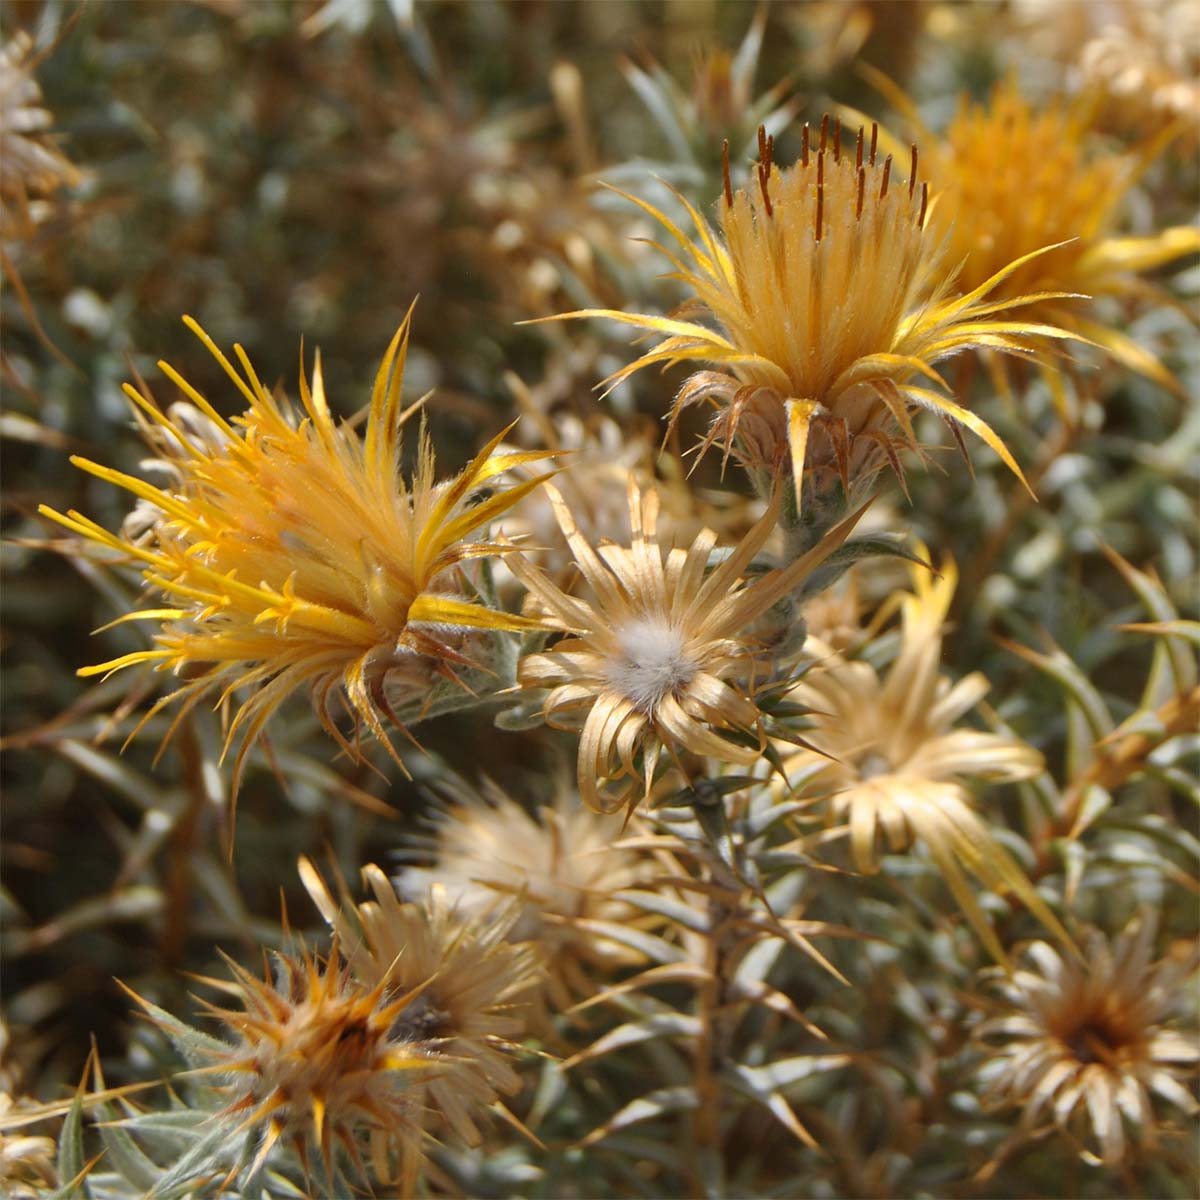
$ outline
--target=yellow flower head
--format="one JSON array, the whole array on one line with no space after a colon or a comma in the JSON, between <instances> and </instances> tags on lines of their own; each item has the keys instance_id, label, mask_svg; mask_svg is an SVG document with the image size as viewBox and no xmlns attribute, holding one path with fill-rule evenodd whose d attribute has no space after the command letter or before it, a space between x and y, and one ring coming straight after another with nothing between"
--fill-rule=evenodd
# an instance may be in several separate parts
<instances>
[{"instance_id":1,"label":"yellow flower head","mask_svg":"<svg viewBox=\"0 0 1200 1200\"><path fill-rule=\"evenodd\" d=\"M1192 982L1198 964L1194 944L1180 955L1153 962L1154 921L1141 918L1111 941L1093 929L1087 936L1083 960L1066 959L1043 941L1026 946L1020 970L995 980L1000 999L994 1015L979 1027L978 1036L990 1045L990 1057L981 1074L989 1086L986 1098L994 1108L1022 1106L1022 1126L1032 1129L1043 1115L1074 1140L1085 1158L1113 1169L1127 1157L1126 1124L1139 1142L1152 1147L1162 1126L1151 1103L1155 1097L1191 1115L1197 1111L1196 1099L1184 1079L1193 1078L1200 1051L1195 1028L1196 1003ZM1098 1157L1087 1147L1090 1143L1099 1149Z\"/></svg>"},{"instance_id":2,"label":"yellow flower head","mask_svg":"<svg viewBox=\"0 0 1200 1200\"><path fill-rule=\"evenodd\" d=\"M784 762L791 785L818 796L828 794L831 820L845 822L856 867L865 873L877 871L879 845L884 841L893 853L907 850L915 838L923 841L969 920L996 959L1004 962L1003 950L967 883L964 866L996 891L1012 890L1037 917L1069 943L1069 938L1016 862L995 837L973 807L962 779L1018 781L1036 777L1042 766L1038 751L1014 737L955 726L959 718L976 704L988 690L987 680L977 671L953 685L939 673L943 624L958 580L954 563L946 560L937 579L924 566L913 569L913 591L902 599L903 628L900 652L883 678L867 662L842 660L829 649L812 642L808 648L826 656L789 694L815 714L803 737L811 748L792 752Z\"/></svg>"},{"instance_id":3,"label":"yellow flower head","mask_svg":"<svg viewBox=\"0 0 1200 1200\"><path fill-rule=\"evenodd\" d=\"M680 243L682 257L660 246L693 296L676 315L667 318L608 310L585 310L562 317L606 317L666 335L666 339L609 378L612 385L650 364L705 361L722 369L696 373L684 383L672 407L672 422L690 403L709 402L719 410L706 446L719 439L746 464L792 475L798 504L806 475L819 493L836 477L862 479L887 461L899 473L896 445L916 446L909 410L923 405L979 434L1019 476L1015 461L990 426L930 384L946 388L933 364L950 355L982 344L1017 353L1027 350L1032 335L1063 336L1057 329L994 317L999 305L984 298L1025 261L1010 262L965 294L950 298L954 272L940 254L940 238L928 228L928 188L917 181L917 148L909 155L907 181L877 149L875 131L849 139L826 119L817 140L804 128L802 158L788 169L775 165L773 139L760 137L760 161L748 187L734 191L728 179L719 211L720 235L689 205L698 236L689 239L663 212L634 199Z\"/></svg>"},{"instance_id":4,"label":"yellow flower head","mask_svg":"<svg viewBox=\"0 0 1200 1200\"><path fill-rule=\"evenodd\" d=\"M406 701L418 701L438 674L454 679L456 667L472 666L472 641L480 631L530 629L531 620L484 607L470 599L470 563L510 548L470 537L548 477L539 476L504 490L489 482L515 465L547 457L546 452L493 453L504 435L499 433L458 477L438 485L432 449L423 437L414 478L400 475L401 386L409 324L406 316L377 373L364 436L336 423L327 405L318 355L310 388L301 376L302 415L263 388L241 346L235 346L240 373L191 318L184 319L218 361L250 407L243 415L228 422L167 363L159 366L196 406L191 419L169 415L127 384L126 393L169 450L175 486L162 487L76 457L75 465L132 493L143 501L139 534L115 535L77 512L41 511L75 533L142 563L146 582L171 606L137 611L120 619L162 623L153 646L80 671L89 676L143 663L189 676L184 685L156 703L146 719L173 702L181 705L175 724L202 697L216 693L218 706L228 706L238 688L251 690L229 725L226 746L242 735L234 773L238 780L247 751L285 697L306 686L324 728L351 755L357 750L335 724L333 701L340 688L352 714L395 754L382 722L400 724L384 687L394 685Z\"/></svg>"},{"instance_id":5,"label":"yellow flower head","mask_svg":"<svg viewBox=\"0 0 1200 1200\"><path fill-rule=\"evenodd\" d=\"M760 711L745 692L753 686L757 651L764 648L753 632L754 623L793 591L847 537L859 514L843 522L806 555L747 584L742 577L769 537L778 514L776 502L720 564L706 575L717 536L703 529L687 551L674 548L665 553L657 540L657 493L643 493L631 477L628 498L633 537L629 548L603 541L595 550L578 530L568 506L552 486L546 487L558 520L593 599L568 595L530 562L515 556L508 563L555 626L570 634L545 652L524 657L517 670L521 684L530 688L549 688L542 710L551 724L581 729L577 768L579 792L588 805L606 811L636 806L640 793L648 796L662 750L681 751L746 765L758 761L761 750L734 742L716 730L754 731L760 723ZM611 791L606 784L633 779Z\"/></svg>"},{"instance_id":6,"label":"yellow flower head","mask_svg":"<svg viewBox=\"0 0 1200 1200\"><path fill-rule=\"evenodd\" d=\"M1090 143L1091 103L1086 97L1070 103L1057 99L1039 111L1023 97L1013 79L997 85L987 106L963 102L941 138L926 129L911 101L889 81L873 77L921 138L925 165L937 197L930 225L946 243L947 262L963 265L957 282L964 291L978 287L1015 259L1024 264L995 285L993 298L1023 305L1027 318L1077 332L1106 349L1120 362L1177 391L1179 386L1159 361L1124 334L1086 316L1088 297L1159 294L1136 274L1200 249L1200 229L1178 226L1147 237L1114 237L1122 201L1180 127L1171 127L1132 154L1094 152ZM1041 255L1029 256L1044 247L1054 247Z\"/></svg>"}]
</instances>

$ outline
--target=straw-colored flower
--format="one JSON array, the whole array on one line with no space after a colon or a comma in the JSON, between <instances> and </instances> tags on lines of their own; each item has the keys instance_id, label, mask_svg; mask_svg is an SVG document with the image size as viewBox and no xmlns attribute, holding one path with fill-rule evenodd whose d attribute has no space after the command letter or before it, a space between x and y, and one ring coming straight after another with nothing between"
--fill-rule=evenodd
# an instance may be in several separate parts
<instances>
[{"instance_id":1,"label":"straw-colored flower","mask_svg":"<svg viewBox=\"0 0 1200 1200\"><path fill-rule=\"evenodd\" d=\"M541 806L534 815L486 780L478 792L464 792L438 814L431 865L407 868L398 879L404 892L419 895L438 885L463 915L480 919L495 910L498 898L515 905L517 914L509 938L532 944L542 958L548 1000L560 1012L597 991L593 975L639 960L634 953L598 932L593 922L624 923L641 919L634 908L615 894L647 882L653 863L640 851L613 844L609 822L581 804L577 793L559 785L552 805Z\"/></svg>"},{"instance_id":2,"label":"straw-colored flower","mask_svg":"<svg viewBox=\"0 0 1200 1200\"><path fill-rule=\"evenodd\" d=\"M1135 130L1143 132L1182 122L1190 130L1193 143L1200 123L1200 11L1188 0L1172 0L1156 4L1124 4L1119 21L1108 20L1078 52L1078 66L1085 85L1099 90L1105 96L1104 125L1124 131Z\"/></svg>"},{"instance_id":3,"label":"straw-colored flower","mask_svg":"<svg viewBox=\"0 0 1200 1200\"><path fill-rule=\"evenodd\" d=\"M0 236L7 238L28 236L36 222L29 201L48 197L63 187L75 186L82 175L67 159L47 134L54 121L52 114L42 106L41 90L33 74L41 56L35 54L31 37L22 29L0 47Z\"/></svg>"},{"instance_id":4,"label":"straw-colored flower","mask_svg":"<svg viewBox=\"0 0 1200 1200\"><path fill-rule=\"evenodd\" d=\"M257 1140L257 1153L244 1171L253 1177L279 1142L291 1143L308 1177L316 1154L328 1179L348 1161L362 1183L388 1178L406 1143L421 1144L418 1082L437 1067L398 1020L413 998L380 985L368 987L353 979L335 946L328 959L277 953L275 977L260 979L231 961L232 981L205 979L205 983L236 998L237 1007L220 1007L205 1001L206 1012L235 1037L233 1042L200 1037L142 1000L149 1013L202 1067L202 1073L224 1081L214 1086L229 1099L214 1119L229 1125L228 1142L241 1148L244 1135ZM226 1183L240 1173L235 1165Z\"/></svg>"},{"instance_id":5,"label":"straw-colored flower","mask_svg":"<svg viewBox=\"0 0 1200 1200\"><path fill-rule=\"evenodd\" d=\"M665 553L657 540L658 499L653 491L643 493L631 477L628 498L633 537L629 548L603 542L595 550L578 530L569 508L555 489L546 487L559 522L593 598L589 600L566 594L535 566L517 556L507 561L552 625L570 634L546 651L523 658L517 674L523 687L549 689L542 709L551 725L581 729L577 766L579 792L587 804L603 811L635 807L641 794L648 797L663 750L678 764L681 751L747 765L758 760L761 749L730 738L725 731L754 734L761 714L747 693L770 674L764 641L755 637L754 623L793 591L847 536L857 517L846 520L807 554L746 584L743 576L770 536L778 514L774 503L725 559L708 573L717 535L704 529L686 551L674 547Z\"/></svg>"},{"instance_id":6,"label":"straw-colored flower","mask_svg":"<svg viewBox=\"0 0 1200 1200\"><path fill-rule=\"evenodd\" d=\"M400 475L401 385L409 325L406 316L377 373L364 437L335 421L326 401L318 356L310 388L301 377L302 417L263 387L239 345L240 373L191 318L184 319L219 362L250 407L243 415L228 422L168 364L159 365L195 404L195 420L174 419L127 384L126 393L171 452L172 484L162 486L74 457L80 468L128 490L142 501L135 531L118 537L81 514L40 510L69 529L142 564L146 581L170 606L137 611L120 619L162 623L150 647L80 671L87 676L149 662L159 671L187 672L187 682L154 705L149 715L176 703L179 719L205 695L227 707L238 689L249 691L229 725L227 747L241 735L234 775L239 778L246 752L285 697L307 687L324 728L350 754L357 750L335 723L334 698L341 690L352 716L392 750L383 720L400 725L387 689L417 706L439 675L453 681L488 648L480 631L527 629L530 620L485 607L471 599L471 562L512 548L470 537L542 482L542 475L504 490L490 481L515 465L546 458L545 452L494 453L504 433L493 439L458 477L438 485L431 446L423 437L414 478Z\"/></svg>"},{"instance_id":7,"label":"straw-colored flower","mask_svg":"<svg viewBox=\"0 0 1200 1200\"><path fill-rule=\"evenodd\" d=\"M946 560L936 578L924 568L913 569L913 592L902 597L902 642L898 656L883 677L865 662L840 660L832 651L789 694L814 713L803 737L814 748L795 751L784 762L790 783L812 795L828 795L830 820L847 824L855 866L864 873L877 871L880 842L901 853L919 838L926 846L964 912L994 957L1004 962L1004 953L965 877L964 867L996 891L1011 889L1049 928L1067 938L1056 918L974 808L962 780L1016 781L1032 778L1042 769L1038 751L1013 737L953 726L989 690L987 680L977 671L953 685L939 671L942 643L941 631L958 578L953 562Z\"/></svg>"},{"instance_id":8,"label":"straw-colored flower","mask_svg":"<svg viewBox=\"0 0 1200 1200\"><path fill-rule=\"evenodd\" d=\"M54 1137L26 1132L26 1126L6 1127L9 1120L20 1121L26 1114L33 1115L38 1107L35 1102L20 1094L21 1070L11 1054L12 1039L8 1023L0 1016L0 1187L5 1189L2 1194L15 1200L30 1200L53 1191L59 1184L56 1162L56 1146Z\"/></svg>"},{"instance_id":9,"label":"straw-colored flower","mask_svg":"<svg viewBox=\"0 0 1200 1200\"><path fill-rule=\"evenodd\" d=\"M665 227L682 249L682 258L660 246L693 296L670 318L590 308L564 317L608 317L667 337L610 378L611 385L651 364L704 361L721 369L696 373L683 384L672 409L672 422L691 404L707 401L719 410L705 446L717 439L748 465L793 478L798 504L805 477L819 494L835 479L861 479L887 462L899 473L896 444L916 447L910 411L924 406L980 435L1019 476L1019 468L998 436L984 421L946 395L935 362L979 345L1023 353L1034 335L1061 337L1058 329L994 315L1001 306L988 296L1026 261L1001 263L992 277L953 298L954 268L940 253L940 236L928 228L928 188L917 181L917 152L912 149L905 182L889 156L876 155L875 132L848 139L826 119L813 145L806 125L801 159L788 169L774 164L772 138L760 138L760 162L749 186L735 192L728 181L719 207L720 235L689 206L698 235L689 239L665 214L634 200Z\"/></svg>"},{"instance_id":10,"label":"straw-colored flower","mask_svg":"<svg viewBox=\"0 0 1200 1200\"><path fill-rule=\"evenodd\" d=\"M356 978L368 987L384 986L387 995L405 995L406 1001L393 1016L393 1030L421 1046L439 1068L424 1086L424 1102L438 1112L451 1132L473 1146L482 1140L474 1118L503 1094L515 1093L521 1080L509 1060L526 1025L518 1005L537 983L538 965L532 949L507 940L518 910L506 905L489 914L490 919L472 920L455 912L441 887L433 888L424 904L402 903L386 876L373 864L362 871L374 899L347 911L340 907L308 860L300 860L301 876L310 895L336 934Z\"/></svg>"},{"instance_id":11,"label":"straw-colored flower","mask_svg":"<svg viewBox=\"0 0 1200 1200\"><path fill-rule=\"evenodd\" d=\"M1023 97L1013 79L997 85L986 107L964 101L941 138L927 130L911 100L887 81L878 82L921 139L925 166L937 197L930 225L946 243L947 261L962 265L958 286L968 293L1015 259L1024 264L996 284L991 296L1022 307L1023 317L1077 332L1107 350L1117 361L1177 391L1179 385L1161 363L1126 334L1096 318L1086 298L1164 296L1138 274L1200 250L1200 228L1175 226L1146 237L1122 237L1114 233L1125 197L1178 129L1144 141L1134 154L1094 152L1089 137L1091 110L1086 96L1070 103L1058 99L1039 110ZM1030 307L1025 298L1032 293L1050 293ZM1053 245L1053 250L1030 258L1031 252Z\"/></svg>"},{"instance_id":12,"label":"straw-colored flower","mask_svg":"<svg viewBox=\"0 0 1200 1200\"><path fill-rule=\"evenodd\" d=\"M1193 148L1200 131L1200 11L1191 0L1080 0L1066 5L1059 0L1018 0L1000 16L1015 26L1015 36L1037 56L1052 59L1078 87L1100 101L1092 118L1097 129L1143 139L1175 123L1191 140Z\"/></svg>"},{"instance_id":13,"label":"straw-colored flower","mask_svg":"<svg viewBox=\"0 0 1200 1200\"><path fill-rule=\"evenodd\" d=\"M1200 1052L1193 981L1199 960L1194 944L1180 955L1152 962L1156 922L1143 917L1111 941L1093 929L1085 939L1083 960L1068 959L1042 941L1025 948L1021 970L995 980L1003 1009L981 1025L978 1036L989 1041L990 1058L981 1075L988 1084L986 1098L995 1107L1021 1106L1021 1125L1030 1130L1045 1118L1076 1142L1085 1158L1116 1168L1128 1156L1127 1125L1137 1142L1152 1148L1161 1129L1153 1104L1155 1098L1192 1116L1199 1106L1186 1080L1193 1079Z\"/></svg>"}]
</instances>

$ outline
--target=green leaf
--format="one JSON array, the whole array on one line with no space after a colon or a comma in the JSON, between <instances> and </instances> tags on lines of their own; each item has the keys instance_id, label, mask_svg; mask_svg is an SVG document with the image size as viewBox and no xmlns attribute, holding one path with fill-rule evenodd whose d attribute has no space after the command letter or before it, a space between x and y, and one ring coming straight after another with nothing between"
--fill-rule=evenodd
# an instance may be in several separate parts
<instances>
[{"instance_id":1,"label":"green leaf","mask_svg":"<svg viewBox=\"0 0 1200 1200\"><path fill-rule=\"evenodd\" d=\"M82 1194L77 1179L84 1172L85 1162L83 1142L83 1090L81 1085L67 1114L60 1132L57 1157L57 1172L63 1186L57 1195L65 1199Z\"/></svg>"}]
</instances>

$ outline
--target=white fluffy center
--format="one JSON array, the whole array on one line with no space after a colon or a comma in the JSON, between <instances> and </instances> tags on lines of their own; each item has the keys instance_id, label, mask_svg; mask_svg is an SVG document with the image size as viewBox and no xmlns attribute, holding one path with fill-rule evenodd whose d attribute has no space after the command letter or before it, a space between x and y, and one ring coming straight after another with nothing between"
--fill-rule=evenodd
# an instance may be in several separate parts
<instances>
[{"instance_id":1,"label":"white fluffy center","mask_svg":"<svg viewBox=\"0 0 1200 1200\"><path fill-rule=\"evenodd\" d=\"M632 622L617 632L620 655L609 664L606 674L609 683L636 705L639 710L648 714L667 696L686 686L697 673L698 666L684 654L685 641L681 632L662 620L643 619Z\"/></svg>"}]
</instances>

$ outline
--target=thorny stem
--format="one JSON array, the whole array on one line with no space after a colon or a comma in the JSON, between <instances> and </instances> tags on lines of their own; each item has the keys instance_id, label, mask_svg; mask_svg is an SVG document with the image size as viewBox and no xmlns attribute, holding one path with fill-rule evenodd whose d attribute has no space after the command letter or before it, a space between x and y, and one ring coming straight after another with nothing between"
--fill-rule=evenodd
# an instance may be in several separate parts
<instances>
[{"instance_id":1,"label":"thorny stem","mask_svg":"<svg viewBox=\"0 0 1200 1200\"><path fill-rule=\"evenodd\" d=\"M721 1065L727 1055L729 1033L725 1011L725 977L732 968L729 962L729 936L732 930L734 914L720 895L712 894L708 903L708 931L705 943L704 982L698 991L700 1033L695 1043L694 1084L698 1103L693 1120L693 1142L700 1153L696 1165L695 1194L702 1195L709 1191L699 1171L702 1162L713 1158L720 1149L721 1088L718 1078Z\"/></svg>"}]
</instances>

